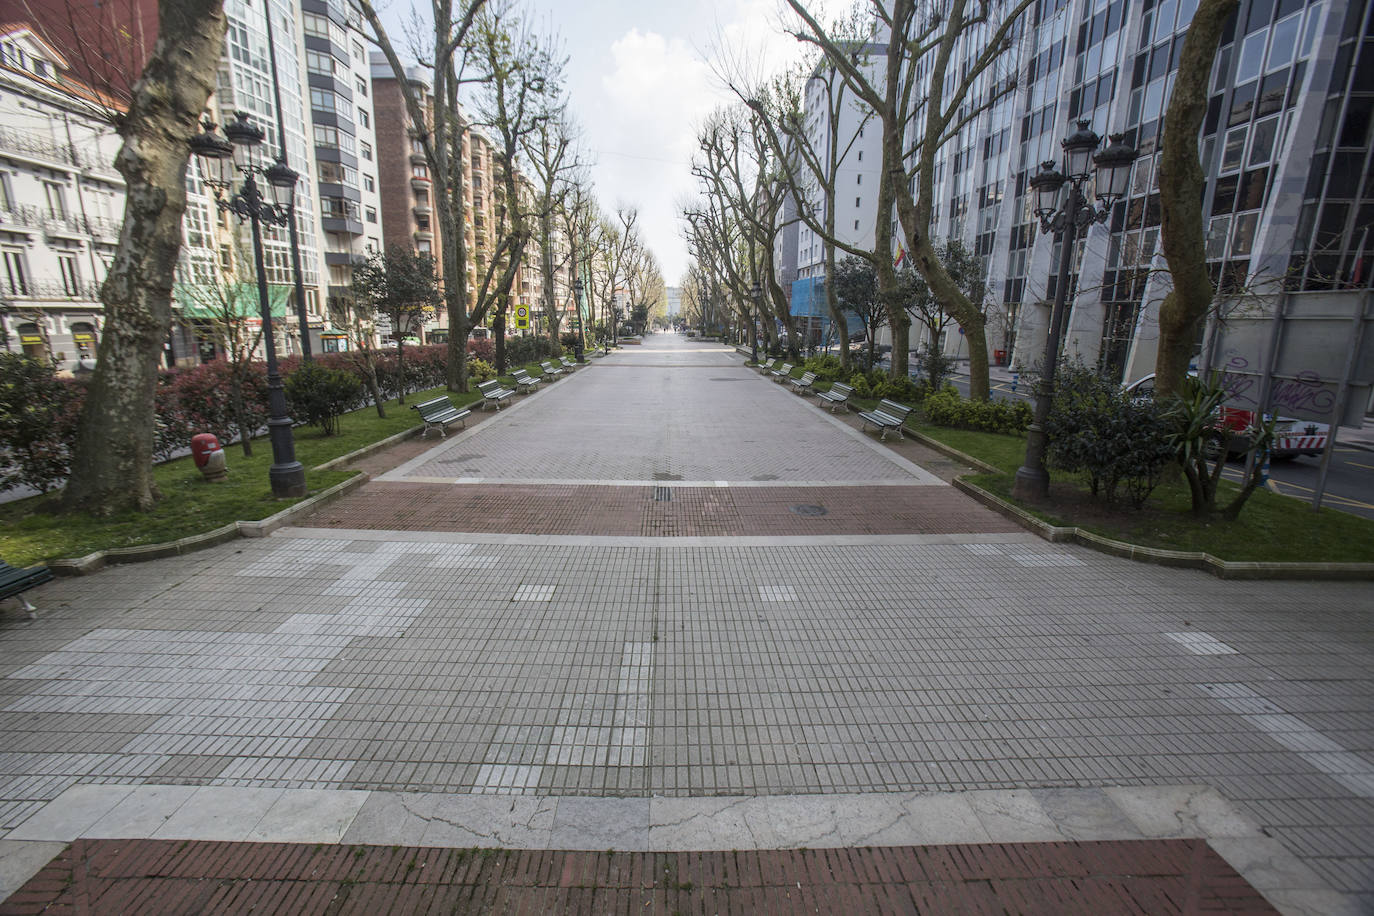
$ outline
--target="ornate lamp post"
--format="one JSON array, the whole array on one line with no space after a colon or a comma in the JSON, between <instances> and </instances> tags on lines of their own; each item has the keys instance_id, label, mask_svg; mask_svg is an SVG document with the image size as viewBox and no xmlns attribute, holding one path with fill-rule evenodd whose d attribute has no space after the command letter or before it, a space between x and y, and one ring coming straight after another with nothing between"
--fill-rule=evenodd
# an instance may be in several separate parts
<instances>
[{"instance_id":1,"label":"ornate lamp post","mask_svg":"<svg viewBox=\"0 0 1374 916\"><path fill-rule=\"evenodd\" d=\"M759 282L755 281L751 290L751 295L754 308L750 336L752 362L758 364L758 320L763 292Z\"/></svg>"},{"instance_id":2,"label":"ornate lamp post","mask_svg":"<svg viewBox=\"0 0 1374 916\"><path fill-rule=\"evenodd\" d=\"M1043 162L1038 173L1029 180L1030 189L1036 196L1035 211L1045 232L1055 231L1060 237L1061 248L1055 294L1047 336L1043 375L1037 393L1032 424L1028 428L1026 453L1023 465L1016 473L1012 492L1017 498L1040 499L1048 494L1049 476L1045 466L1046 438L1045 427L1053 398L1053 390L1061 339L1063 317L1075 244L1079 233L1108 218L1113 204L1125 195L1136 151L1124 145L1121 135L1114 135L1108 148L1096 151L1102 139L1089 129L1089 120L1078 120L1076 131L1063 141L1065 173L1058 172L1054 160ZM1096 196L1101 206L1094 206L1084 192L1084 186L1093 176L1090 168L1093 164L1097 169ZM1059 192L1067 183L1069 192L1063 206L1059 206Z\"/></svg>"},{"instance_id":3,"label":"ornate lamp post","mask_svg":"<svg viewBox=\"0 0 1374 916\"><path fill-rule=\"evenodd\" d=\"M190 140L192 151L200 157L220 210L233 213L251 226L262 326L266 352L270 418L268 422L273 459L268 475L275 498L294 498L306 495L305 471L295 457L292 426L278 369L261 235L261 223L284 226L290 218L294 189L299 175L279 159L267 167L260 166L255 151L265 137L263 130L251 122L246 112L236 112L235 121L225 127L226 140L215 133L215 125L207 120L203 132ZM236 171L243 176L241 188L226 199ZM264 199L257 180L258 174L266 180L272 200Z\"/></svg>"},{"instance_id":4,"label":"ornate lamp post","mask_svg":"<svg viewBox=\"0 0 1374 916\"><path fill-rule=\"evenodd\" d=\"M584 290L583 279L579 276L574 279L573 288L577 317L579 338L576 355L578 362L584 362L585 344L585 324L582 305Z\"/></svg>"}]
</instances>

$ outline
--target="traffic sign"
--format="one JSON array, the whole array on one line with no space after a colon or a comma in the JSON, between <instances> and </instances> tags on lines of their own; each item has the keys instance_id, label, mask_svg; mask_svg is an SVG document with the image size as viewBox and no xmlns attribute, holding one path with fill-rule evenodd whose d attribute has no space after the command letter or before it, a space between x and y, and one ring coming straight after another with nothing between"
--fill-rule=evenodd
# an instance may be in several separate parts
<instances>
[{"instance_id":1,"label":"traffic sign","mask_svg":"<svg viewBox=\"0 0 1374 916\"><path fill-rule=\"evenodd\" d=\"M517 329L529 329L529 307L526 305L517 305L515 309L515 325Z\"/></svg>"}]
</instances>

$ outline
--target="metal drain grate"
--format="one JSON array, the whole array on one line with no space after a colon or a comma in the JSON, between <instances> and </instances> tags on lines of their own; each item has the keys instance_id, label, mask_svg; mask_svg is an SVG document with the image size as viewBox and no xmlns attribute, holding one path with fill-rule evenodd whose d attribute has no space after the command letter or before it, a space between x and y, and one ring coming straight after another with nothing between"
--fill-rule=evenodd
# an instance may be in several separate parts
<instances>
[{"instance_id":1,"label":"metal drain grate","mask_svg":"<svg viewBox=\"0 0 1374 916\"><path fill-rule=\"evenodd\" d=\"M795 514L802 516L817 517L826 515L828 511L825 507L813 504L800 504L789 507L789 511Z\"/></svg>"},{"instance_id":2,"label":"metal drain grate","mask_svg":"<svg viewBox=\"0 0 1374 916\"><path fill-rule=\"evenodd\" d=\"M653 489L653 501L671 501L672 497L672 488L660 486Z\"/></svg>"}]
</instances>

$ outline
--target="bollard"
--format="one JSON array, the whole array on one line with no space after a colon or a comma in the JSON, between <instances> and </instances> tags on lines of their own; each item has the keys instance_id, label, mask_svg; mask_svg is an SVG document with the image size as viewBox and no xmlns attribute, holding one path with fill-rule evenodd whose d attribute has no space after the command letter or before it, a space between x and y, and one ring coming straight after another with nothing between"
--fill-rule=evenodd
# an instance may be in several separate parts
<instances>
[{"instance_id":1,"label":"bollard","mask_svg":"<svg viewBox=\"0 0 1374 916\"><path fill-rule=\"evenodd\" d=\"M208 482L224 482L227 478L227 468L225 454L217 437L209 433L200 433L191 438L191 450L194 462Z\"/></svg>"}]
</instances>

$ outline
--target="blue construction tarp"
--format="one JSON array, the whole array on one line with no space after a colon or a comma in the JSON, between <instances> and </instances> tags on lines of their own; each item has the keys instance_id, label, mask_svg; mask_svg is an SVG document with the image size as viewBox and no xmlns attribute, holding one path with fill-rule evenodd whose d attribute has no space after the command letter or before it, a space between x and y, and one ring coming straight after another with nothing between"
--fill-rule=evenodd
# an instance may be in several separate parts
<instances>
[{"instance_id":1,"label":"blue construction tarp","mask_svg":"<svg viewBox=\"0 0 1374 916\"><path fill-rule=\"evenodd\" d=\"M795 317L803 317L820 320L822 337L828 336L831 319L825 291L823 277L797 279L792 286L791 315ZM850 336L863 334L863 322L856 313L845 311Z\"/></svg>"}]
</instances>

